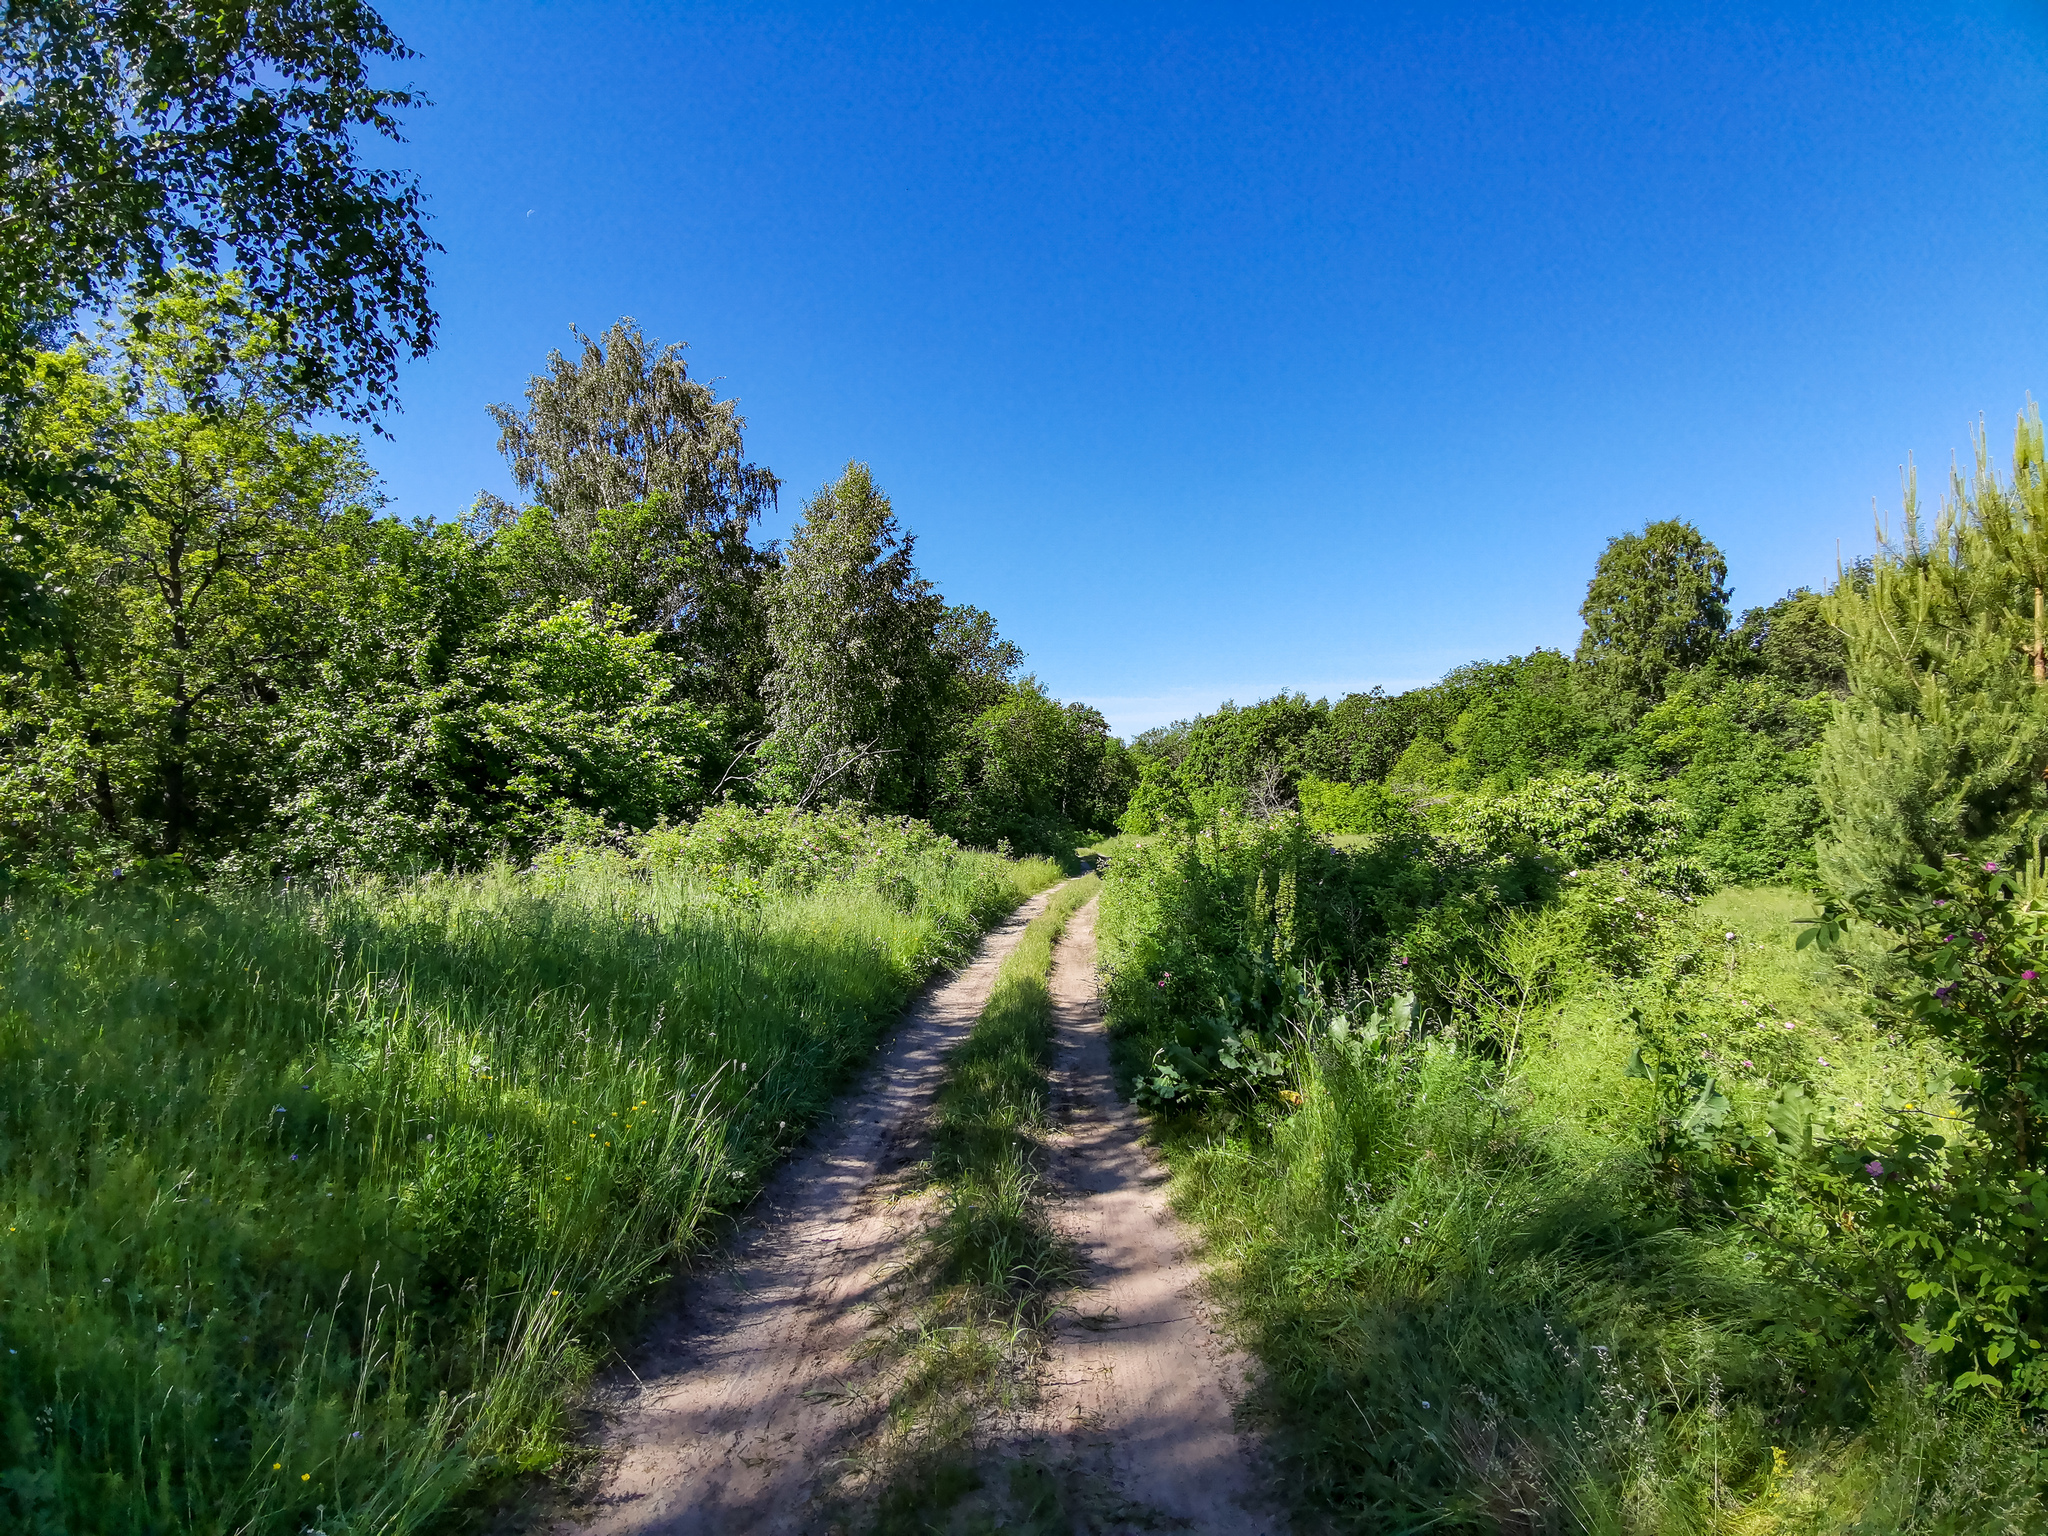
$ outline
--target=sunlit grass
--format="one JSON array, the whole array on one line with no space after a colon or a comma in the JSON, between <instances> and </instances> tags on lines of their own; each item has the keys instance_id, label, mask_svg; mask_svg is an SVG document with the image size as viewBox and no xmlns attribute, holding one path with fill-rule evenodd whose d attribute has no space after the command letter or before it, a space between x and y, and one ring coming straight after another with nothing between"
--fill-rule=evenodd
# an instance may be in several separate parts
<instances>
[{"instance_id":1,"label":"sunlit grass","mask_svg":"<svg viewBox=\"0 0 2048 1536\"><path fill-rule=\"evenodd\" d=\"M925 858L884 889L844 882L751 900L613 856L576 853L521 871L286 893L130 894L0 912L0 1339L6 1437L0 1440L0 1510L25 1531L414 1531L493 1476L549 1465L565 1446L564 1404L606 1346L604 1321L705 1238L709 1216L743 1202L931 967L962 952L982 925L1058 875L1052 864L967 854Z\"/></svg>"},{"instance_id":2,"label":"sunlit grass","mask_svg":"<svg viewBox=\"0 0 2048 1536\"><path fill-rule=\"evenodd\" d=\"M1832 1336L1793 1278L1772 1270L1759 1235L1701 1191L1677 1200L1658 1161L1647 1085L1627 1070L1642 1030L1668 1029L1701 1047L1740 1113L1757 1116L1780 1083L1806 1084L1826 1125L1854 1126L1888 1096L1937 1101L1938 1052L1885 1031L1841 952L1795 949L1796 924L1813 910L1801 892L1733 890L1659 918L1625 974L1594 965L1570 904L1515 918L1496 936L1506 1001L1529 979L1527 1017L1482 1011L1372 1049L1309 1032L1291 1053L1291 1101L1246 1118L1186 1117L1160 1125L1180 1207L1201 1224L1235 1325L1266 1366L1258 1402L1288 1487L1318 1526L1354 1530L1820 1533L2042 1530L2040 1439L2014 1410L1994 1402L1945 1406L1914 1362L1867 1340ZM1101 925L1105 965L1129 964L1143 938L1177 917L1120 888L1112 863ZM1122 1050L1142 1061L1152 1025L1134 1014ZM1876 950L1855 956L1868 977L1886 964Z\"/></svg>"}]
</instances>

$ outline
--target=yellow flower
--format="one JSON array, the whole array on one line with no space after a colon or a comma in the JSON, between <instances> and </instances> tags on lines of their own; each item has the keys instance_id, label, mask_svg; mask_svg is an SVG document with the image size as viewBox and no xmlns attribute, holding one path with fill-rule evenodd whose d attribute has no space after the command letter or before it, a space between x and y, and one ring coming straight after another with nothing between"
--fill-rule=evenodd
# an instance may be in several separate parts
<instances>
[{"instance_id":1,"label":"yellow flower","mask_svg":"<svg viewBox=\"0 0 2048 1536\"><path fill-rule=\"evenodd\" d=\"M302 1481L310 1481L310 1473L302 1474Z\"/></svg>"},{"instance_id":2,"label":"yellow flower","mask_svg":"<svg viewBox=\"0 0 2048 1536\"><path fill-rule=\"evenodd\" d=\"M281 1470L281 1463L273 1463L273 1470Z\"/></svg>"}]
</instances>

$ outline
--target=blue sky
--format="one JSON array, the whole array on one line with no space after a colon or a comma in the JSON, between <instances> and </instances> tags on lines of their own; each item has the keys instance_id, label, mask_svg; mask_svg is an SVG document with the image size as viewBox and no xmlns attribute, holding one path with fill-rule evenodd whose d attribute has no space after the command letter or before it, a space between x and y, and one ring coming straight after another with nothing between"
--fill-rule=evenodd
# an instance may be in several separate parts
<instances>
[{"instance_id":1,"label":"blue sky","mask_svg":"<svg viewBox=\"0 0 2048 1536\"><path fill-rule=\"evenodd\" d=\"M399 514L456 516L480 489L510 490L484 403L514 400L550 350L629 314L742 402L752 454L787 482L776 536L849 457L870 462L942 591L991 610L1056 695L1099 703L1122 732L1289 686L1320 694L1427 680L1464 661L1575 643L1583 588L1605 537L1669 515L1693 520L1727 552L1739 604L1765 601L1870 547L1872 499L1890 511L1909 451L1935 481L1981 411L2001 452L2028 391L2048 391L2048 10L2040 6L1545 8L793 7L413 3L384 10L419 55L402 73L432 97L401 157L421 174L435 219L440 346L403 376L404 412L370 448Z\"/></svg>"}]
</instances>

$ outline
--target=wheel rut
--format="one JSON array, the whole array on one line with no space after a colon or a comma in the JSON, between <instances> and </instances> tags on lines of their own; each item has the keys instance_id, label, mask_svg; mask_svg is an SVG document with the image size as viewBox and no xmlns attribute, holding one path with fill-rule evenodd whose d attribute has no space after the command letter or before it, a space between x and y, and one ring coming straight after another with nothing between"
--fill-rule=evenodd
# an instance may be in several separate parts
<instances>
[{"instance_id":1,"label":"wheel rut","mask_svg":"<svg viewBox=\"0 0 2048 1536\"><path fill-rule=\"evenodd\" d=\"M1262 1473L1264 1460L1257 1442L1233 1421L1252 1364L1214 1325L1198 1263L1196 1235L1173 1213L1166 1195L1167 1171L1145 1144L1141 1121L1116 1091L1097 982L1094 929L1096 902L1077 911L1055 951L1050 985L1056 1013L1057 1049L1052 1108L1057 1124L1047 1171L1057 1225L1076 1249L1083 1273L1064 1307L1049 1355L1036 1426L1037 1446L1078 1493L1071 1506L1075 1529L1092 1533L1169 1530L1263 1536L1283 1527Z\"/></svg>"}]
</instances>

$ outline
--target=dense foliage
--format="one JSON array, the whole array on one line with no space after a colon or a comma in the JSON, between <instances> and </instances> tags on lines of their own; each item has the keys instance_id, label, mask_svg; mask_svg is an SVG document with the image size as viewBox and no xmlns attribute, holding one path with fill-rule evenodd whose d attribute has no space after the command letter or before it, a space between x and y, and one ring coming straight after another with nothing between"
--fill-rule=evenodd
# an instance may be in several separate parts
<instances>
[{"instance_id":1,"label":"dense foliage","mask_svg":"<svg viewBox=\"0 0 2048 1536\"><path fill-rule=\"evenodd\" d=\"M44 555L47 621L28 630L0 679L0 872L32 884L80 890L115 873L264 876L341 869L474 868L500 855L521 859L563 835L621 837L725 803L851 804L929 818L969 841L1052 851L1122 811L1130 769L1099 714L1049 701L984 612L947 603L918 575L886 499L859 465L813 499L787 551L748 538L777 482L744 458L741 417L625 323L533 382L526 413L500 409L507 450L530 507L487 503L462 524L403 523L379 515L374 482L354 440L311 431L280 335L239 280L185 276L114 340L40 355L38 402L25 423L47 457L99 468L79 495L23 499L14 512Z\"/></svg>"},{"instance_id":2,"label":"dense foliage","mask_svg":"<svg viewBox=\"0 0 2048 1536\"><path fill-rule=\"evenodd\" d=\"M2047 1199L2048 871L2041 862L2048 503L2038 417L2020 419L2010 482L1979 461L1923 542L1909 494L1904 542L1845 572L1826 599L1799 591L1725 631L1724 572L1710 545L1672 524L1611 545L1592 584L1579 662L1548 653L1462 669L1432 689L1317 706L1290 696L1141 739L1141 787L1114 848L1102 920L1112 1014L1132 1092L1155 1111L1187 1199L1224 1258L1233 1315L1270 1368L1261 1405L1307 1504L1344 1529L2012 1531L2047 1529L2040 1206Z\"/></svg>"}]
</instances>

